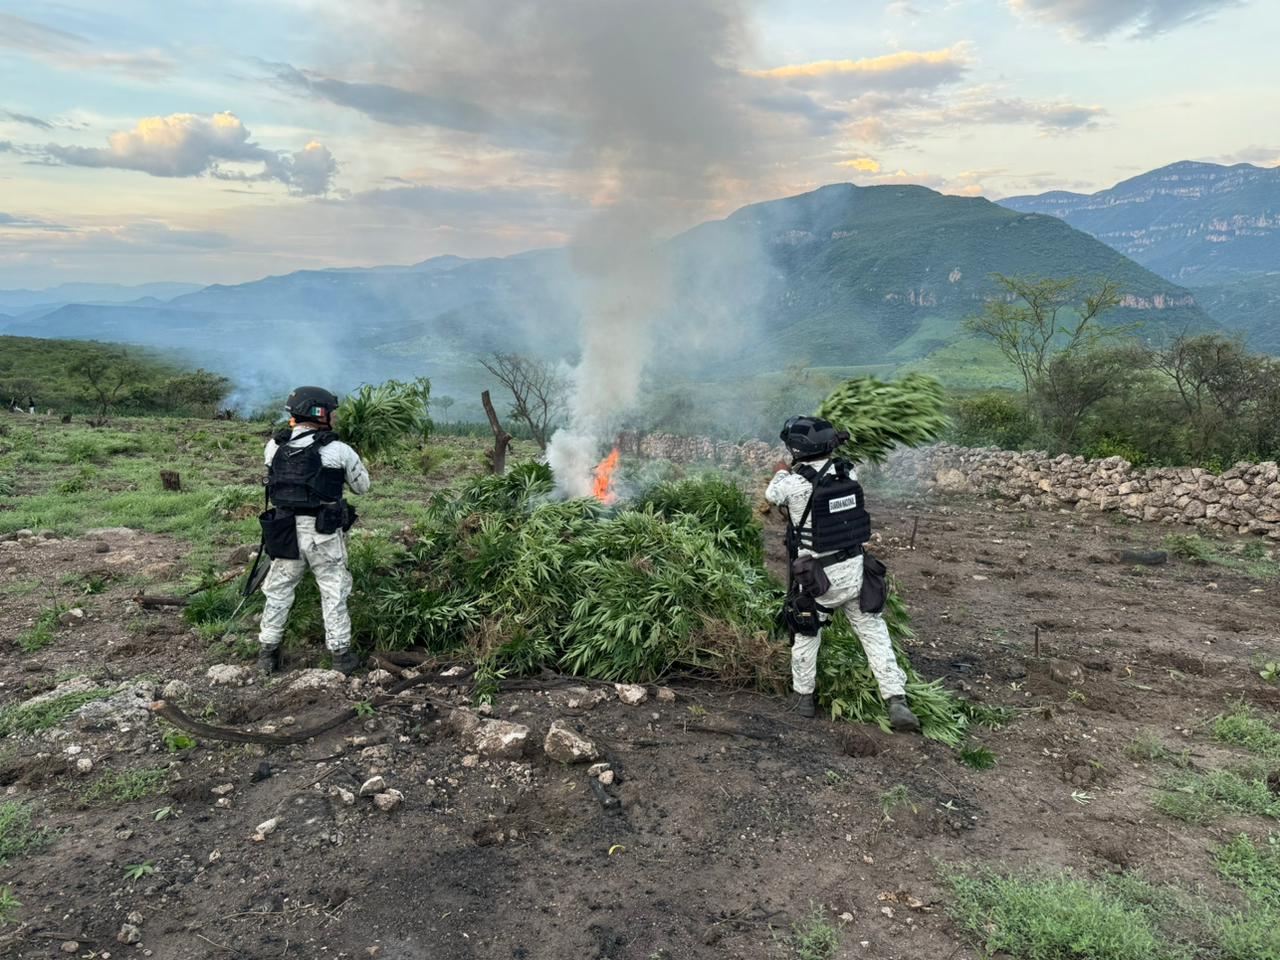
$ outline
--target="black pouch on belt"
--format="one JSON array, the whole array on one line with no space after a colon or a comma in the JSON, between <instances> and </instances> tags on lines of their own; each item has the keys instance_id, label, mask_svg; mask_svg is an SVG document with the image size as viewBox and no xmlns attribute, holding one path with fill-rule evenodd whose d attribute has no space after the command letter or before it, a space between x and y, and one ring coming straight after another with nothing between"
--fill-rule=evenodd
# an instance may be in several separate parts
<instances>
[{"instance_id":1,"label":"black pouch on belt","mask_svg":"<svg viewBox=\"0 0 1280 960\"><path fill-rule=\"evenodd\" d=\"M315 517L315 529L318 534L327 535L347 528L346 519L346 513L347 507L345 501L339 501L327 503L320 507Z\"/></svg>"},{"instance_id":2,"label":"black pouch on belt","mask_svg":"<svg viewBox=\"0 0 1280 960\"><path fill-rule=\"evenodd\" d=\"M859 599L860 610L865 613L876 614L883 612L887 599L887 572L884 564L869 553L863 553L863 576Z\"/></svg>"},{"instance_id":3,"label":"black pouch on belt","mask_svg":"<svg viewBox=\"0 0 1280 960\"><path fill-rule=\"evenodd\" d=\"M300 558L299 546L297 537L295 516L290 512L283 512L274 507L263 512L259 516L263 537L263 548L271 559L295 560Z\"/></svg>"},{"instance_id":4,"label":"black pouch on belt","mask_svg":"<svg viewBox=\"0 0 1280 960\"><path fill-rule=\"evenodd\" d=\"M801 592L815 599L824 595L832 588L824 566L818 558L811 556L800 556L793 560L791 564L793 582L798 586Z\"/></svg>"},{"instance_id":5,"label":"black pouch on belt","mask_svg":"<svg viewBox=\"0 0 1280 960\"><path fill-rule=\"evenodd\" d=\"M801 592L794 583L785 600L781 613L782 624L787 631L793 634L807 636L817 636L825 620L827 611L812 596Z\"/></svg>"}]
</instances>

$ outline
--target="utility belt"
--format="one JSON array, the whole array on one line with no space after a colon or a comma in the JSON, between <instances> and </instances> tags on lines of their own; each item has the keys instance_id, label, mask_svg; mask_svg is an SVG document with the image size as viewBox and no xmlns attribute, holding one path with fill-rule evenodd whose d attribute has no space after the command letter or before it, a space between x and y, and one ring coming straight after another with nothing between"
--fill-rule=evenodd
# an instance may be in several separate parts
<instances>
[{"instance_id":1,"label":"utility belt","mask_svg":"<svg viewBox=\"0 0 1280 960\"><path fill-rule=\"evenodd\" d=\"M316 533L323 535L349 530L358 518L355 508L343 498L317 507L286 508L277 506L266 509L259 517L263 533L263 550L273 559L299 559L300 554L295 521L298 516L314 517Z\"/></svg>"}]
</instances>

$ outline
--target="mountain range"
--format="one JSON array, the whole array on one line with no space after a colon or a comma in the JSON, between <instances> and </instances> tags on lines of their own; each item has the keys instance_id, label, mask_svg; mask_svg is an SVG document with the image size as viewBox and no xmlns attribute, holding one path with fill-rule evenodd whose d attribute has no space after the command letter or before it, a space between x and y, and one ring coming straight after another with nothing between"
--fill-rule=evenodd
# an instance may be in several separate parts
<instances>
[{"instance_id":1,"label":"mountain range","mask_svg":"<svg viewBox=\"0 0 1280 960\"><path fill-rule=\"evenodd\" d=\"M797 196L754 204L668 240L662 249L670 284L665 309L654 319L659 367L682 375L713 378L772 372L799 361L829 367L908 364L964 338L962 322L994 292L991 273L1110 277L1119 283L1126 299L1111 317L1117 323L1141 320L1147 335L1217 326L1187 288L1054 215L1017 211L981 198L946 196L920 186L834 184ZM195 361L233 376L250 397L279 392L279 383L313 379L346 389L361 381L429 372L439 387L469 396L478 380L476 356L496 349L575 359L582 299L568 251L556 248L489 260L440 257L409 266L302 271L237 285L215 285L162 298L150 289L131 302L39 302L41 293L0 294L0 334L108 340L181 350Z\"/></svg>"},{"instance_id":2,"label":"mountain range","mask_svg":"<svg viewBox=\"0 0 1280 960\"><path fill-rule=\"evenodd\" d=\"M1186 160L1130 178L1106 190L1087 195L1062 191L1006 198L999 203L1016 211L1052 215L1100 240L1159 275L1193 289L1202 307L1225 328L1244 332L1254 348L1280 354L1280 170L1241 163L1228 166Z\"/></svg>"}]
</instances>

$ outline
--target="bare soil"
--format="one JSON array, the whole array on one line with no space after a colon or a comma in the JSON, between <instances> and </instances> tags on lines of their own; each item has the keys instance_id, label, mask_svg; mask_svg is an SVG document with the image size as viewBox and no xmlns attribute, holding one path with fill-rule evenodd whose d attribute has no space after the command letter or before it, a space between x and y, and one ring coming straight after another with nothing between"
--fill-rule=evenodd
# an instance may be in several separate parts
<instances>
[{"instance_id":1,"label":"bare soil","mask_svg":"<svg viewBox=\"0 0 1280 960\"><path fill-rule=\"evenodd\" d=\"M66 940L81 957L418 958L772 958L789 956L790 926L819 905L842 931L838 958L977 958L947 917L938 864L1093 872L1141 868L1153 879L1214 886L1209 847L1251 823L1234 819L1199 828L1168 819L1150 805L1163 771L1124 754L1135 733L1147 729L1206 769L1231 759L1209 736L1203 722L1239 699L1274 711L1280 691L1258 678L1255 660L1277 650L1278 585L1183 562L1131 568L1111 559L1116 550L1157 548L1169 527L1113 524L1094 515L1035 512L982 499L894 501L876 513L881 555L906 592L918 636L910 652L917 669L974 699L1018 708L1014 723L973 737L999 758L992 771L972 771L939 743L823 720L803 721L780 700L709 686L675 685L676 701L626 706L611 696L594 707L582 691L560 685L503 693L495 713L531 726L530 750L518 761L469 758L444 718L466 695L465 686L428 685L305 745L270 748L210 742L174 754L149 716L84 723L72 718L49 732L0 738L0 799L32 800L57 839L0 870L0 880L23 905L16 924L0 929L0 956L16 958L60 957ZM0 593L0 706L14 704L80 672L104 683L187 681L185 708L209 721L255 729L305 727L372 695L367 681L311 691L290 689L296 670L319 663L320 643L295 655L283 678L241 686L211 686L207 649L173 610L141 612L130 600L145 567L181 560L182 546L163 537L120 532L0 550L0 589L36 579L42 589ZM566 719L599 744L615 767L620 811L601 808L583 766L563 767L542 754L541 739L554 719ZM168 766L157 794L120 805L85 806L85 788L106 773ZM88 618L33 655L12 644L52 600L84 606ZM405 797L389 814L362 797L349 807L331 787L354 791L375 772ZM60 581L70 572L109 578L105 591L89 596ZM901 784L910 800L886 811L883 796ZM116 941L126 921L139 928L141 943ZM778 562L780 529L770 517L771 562ZM279 827L257 842L254 828L274 817ZM155 870L132 880L125 871L142 863ZM221 807L213 788L234 786Z\"/></svg>"}]
</instances>

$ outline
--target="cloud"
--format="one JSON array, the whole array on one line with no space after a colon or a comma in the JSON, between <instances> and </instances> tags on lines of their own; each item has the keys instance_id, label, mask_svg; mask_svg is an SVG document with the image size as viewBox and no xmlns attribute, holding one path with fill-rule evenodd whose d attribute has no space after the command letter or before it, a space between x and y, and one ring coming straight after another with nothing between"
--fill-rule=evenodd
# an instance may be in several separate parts
<instances>
[{"instance_id":1,"label":"cloud","mask_svg":"<svg viewBox=\"0 0 1280 960\"><path fill-rule=\"evenodd\" d=\"M1209 17L1223 9L1243 5L1249 0L1008 0L1009 5L1016 13L1061 26L1068 35L1084 40L1099 40L1119 31L1127 31L1129 38L1150 38Z\"/></svg>"},{"instance_id":2,"label":"cloud","mask_svg":"<svg viewBox=\"0 0 1280 960\"><path fill-rule=\"evenodd\" d=\"M1021 98L996 98L992 99L977 99L948 104L942 116L937 119L939 123L965 122L979 124L1032 124L1045 133L1053 134L1091 128L1108 115L1108 111L1099 105L1084 105L1061 101L1050 102L1029 100Z\"/></svg>"},{"instance_id":3,"label":"cloud","mask_svg":"<svg viewBox=\"0 0 1280 960\"><path fill-rule=\"evenodd\" d=\"M68 227L31 217L26 217L0 212L0 230L15 229L35 229L61 231L69 229Z\"/></svg>"},{"instance_id":4,"label":"cloud","mask_svg":"<svg viewBox=\"0 0 1280 960\"><path fill-rule=\"evenodd\" d=\"M193 177L205 174L220 179L244 182L279 181L299 194L312 195L327 193L338 165L329 150L315 140L293 154L266 149L250 140L251 133L233 113L225 112L211 115L179 114L141 119L133 130L112 133L105 148L49 144L44 148L48 157L67 165L134 170L160 177ZM244 171L239 165L261 165L257 171Z\"/></svg>"},{"instance_id":5,"label":"cloud","mask_svg":"<svg viewBox=\"0 0 1280 960\"><path fill-rule=\"evenodd\" d=\"M43 129L53 129L54 125L44 120L37 117L7 110L0 110L0 119L7 119L13 122L20 123Z\"/></svg>"},{"instance_id":6,"label":"cloud","mask_svg":"<svg viewBox=\"0 0 1280 960\"><path fill-rule=\"evenodd\" d=\"M1225 164L1247 163L1265 167L1280 166L1280 146L1264 146L1255 144L1233 152L1212 157L1210 162Z\"/></svg>"},{"instance_id":7,"label":"cloud","mask_svg":"<svg viewBox=\"0 0 1280 960\"><path fill-rule=\"evenodd\" d=\"M960 43L944 49L931 51L904 51L864 59L824 60L757 70L743 71L747 76L763 80L779 81L795 86L807 87L822 86L847 92L861 90L898 90L935 87L960 80L971 63L966 44Z\"/></svg>"},{"instance_id":8,"label":"cloud","mask_svg":"<svg viewBox=\"0 0 1280 960\"><path fill-rule=\"evenodd\" d=\"M848 167L858 172L875 174L881 172L881 164L872 157L861 156L839 162L837 166Z\"/></svg>"},{"instance_id":9,"label":"cloud","mask_svg":"<svg viewBox=\"0 0 1280 960\"><path fill-rule=\"evenodd\" d=\"M89 39L10 14L0 13L0 46L16 50L62 69L97 70L108 70L126 73L149 79L160 79L174 70L174 62L157 51L137 53L96 50Z\"/></svg>"},{"instance_id":10,"label":"cloud","mask_svg":"<svg viewBox=\"0 0 1280 960\"><path fill-rule=\"evenodd\" d=\"M358 111L380 122L401 126L436 126L468 132L477 132L497 127L497 121L490 112L474 103L465 100L383 83L345 81L308 70L301 70L287 63L270 63L277 84L285 88Z\"/></svg>"}]
</instances>

